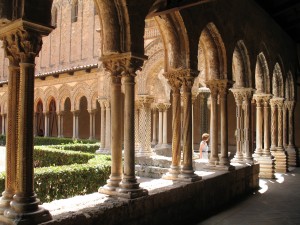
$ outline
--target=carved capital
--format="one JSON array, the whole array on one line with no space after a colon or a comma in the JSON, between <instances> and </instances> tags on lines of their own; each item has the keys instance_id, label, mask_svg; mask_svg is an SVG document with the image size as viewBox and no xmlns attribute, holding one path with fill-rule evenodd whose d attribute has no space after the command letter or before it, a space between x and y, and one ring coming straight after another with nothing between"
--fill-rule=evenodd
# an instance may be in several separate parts
<instances>
[{"instance_id":1,"label":"carved capital","mask_svg":"<svg viewBox=\"0 0 300 225\"><path fill-rule=\"evenodd\" d=\"M228 80L226 79L222 80L218 80L217 83L219 94L222 98L223 97L227 95L228 91Z\"/></svg>"},{"instance_id":2,"label":"carved capital","mask_svg":"<svg viewBox=\"0 0 300 225\"><path fill-rule=\"evenodd\" d=\"M152 96L143 95L139 95L137 98L137 101L140 103L138 103L140 108L149 108L151 107L151 103L153 103L154 99Z\"/></svg>"},{"instance_id":3,"label":"carved capital","mask_svg":"<svg viewBox=\"0 0 300 225\"><path fill-rule=\"evenodd\" d=\"M107 98L98 98L98 103L99 101L100 106L102 109L105 108L105 103L107 100Z\"/></svg>"},{"instance_id":4,"label":"carved capital","mask_svg":"<svg viewBox=\"0 0 300 225\"><path fill-rule=\"evenodd\" d=\"M210 89L211 96L212 98L216 98L218 94L219 90L218 85L216 81L217 80L210 80L206 82L207 87Z\"/></svg>"},{"instance_id":5,"label":"carved capital","mask_svg":"<svg viewBox=\"0 0 300 225\"><path fill-rule=\"evenodd\" d=\"M266 102L268 103L272 96L273 95L267 94L254 94L253 97L254 101L255 100L258 107L262 106L264 104L265 106Z\"/></svg>"},{"instance_id":6,"label":"carved capital","mask_svg":"<svg viewBox=\"0 0 300 225\"><path fill-rule=\"evenodd\" d=\"M170 103L157 103L156 106L157 108L160 112L163 111L167 110L170 106Z\"/></svg>"}]
</instances>

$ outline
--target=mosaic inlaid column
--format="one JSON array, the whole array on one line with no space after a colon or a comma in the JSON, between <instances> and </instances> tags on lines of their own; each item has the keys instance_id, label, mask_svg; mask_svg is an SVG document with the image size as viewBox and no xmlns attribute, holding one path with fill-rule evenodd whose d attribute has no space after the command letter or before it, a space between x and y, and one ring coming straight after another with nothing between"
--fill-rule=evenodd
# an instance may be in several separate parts
<instances>
[{"instance_id":1,"label":"mosaic inlaid column","mask_svg":"<svg viewBox=\"0 0 300 225\"><path fill-rule=\"evenodd\" d=\"M151 143L151 104L154 100L153 97L147 96L138 96L138 100L140 104L139 128L140 138L140 148L137 154L137 156L149 156L152 154Z\"/></svg>"},{"instance_id":2,"label":"mosaic inlaid column","mask_svg":"<svg viewBox=\"0 0 300 225\"><path fill-rule=\"evenodd\" d=\"M101 111L101 116L100 139L100 148L95 152L97 153L104 154L106 153L105 149L105 145L106 129L106 120L105 115L106 110L105 105L105 101L107 101L107 99L105 98L99 98L98 101L100 105Z\"/></svg>"},{"instance_id":3,"label":"mosaic inlaid column","mask_svg":"<svg viewBox=\"0 0 300 225\"><path fill-rule=\"evenodd\" d=\"M151 143L153 146L157 144L158 140L157 139L157 111L158 111L156 107L155 106L153 107L152 108L153 119L152 124L152 143Z\"/></svg>"},{"instance_id":4,"label":"mosaic inlaid column","mask_svg":"<svg viewBox=\"0 0 300 225\"><path fill-rule=\"evenodd\" d=\"M244 144L244 149L245 153L244 158L245 163L249 164L253 164L254 162L254 160L252 154L252 147L251 138L252 140L251 133L252 133L251 130L250 125L251 127L251 105L252 93L252 89L248 88L245 90L244 91L243 96L243 100L244 120L244 132L243 130L244 141L243 146Z\"/></svg>"},{"instance_id":5,"label":"mosaic inlaid column","mask_svg":"<svg viewBox=\"0 0 300 225\"><path fill-rule=\"evenodd\" d=\"M11 208L4 211L4 217L9 218L12 222L18 219L18 224L38 224L51 219L49 212L41 207L34 191L34 178L33 155L33 122L34 102L35 58L41 49L42 41L41 33L48 34L52 29L24 21L17 21L16 23L12 23L6 27L7 37L4 33L4 43L8 43L7 50L17 52L20 58L20 73L18 105L14 105L12 110L18 110L17 131L17 141L16 170L15 194L10 204ZM3 38L3 33L1 35Z\"/></svg>"},{"instance_id":6,"label":"mosaic inlaid column","mask_svg":"<svg viewBox=\"0 0 300 225\"><path fill-rule=\"evenodd\" d=\"M194 181L201 180L201 177L200 177L194 173L192 157L193 156L192 137L192 95L191 90L194 82L194 78L191 73L192 72L188 71L186 76L182 78L183 100L183 161L181 170L179 176L178 174L178 178L183 180L192 182Z\"/></svg>"},{"instance_id":7,"label":"mosaic inlaid column","mask_svg":"<svg viewBox=\"0 0 300 225\"><path fill-rule=\"evenodd\" d=\"M209 164L210 166L214 166L218 164L219 163L218 150L218 111L217 107L218 93L218 87L216 83L217 82L212 80L208 82L207 81L207 86L210 90L211 94L211 105L210 124L210 149L211 151L209 159Z\"/></svg>"},{"instance_id":8,"label":"mosaic inlaid column","mask_svg":"<svg viewBox=\"0 0 300 225\"><path fill-rule=\"evenodd\" d=\"M272 151L276 151L277 149L276 150L277 142L276 144L277 136L277 123L276 110L277 108L276 101L274 98L270 100L271 110L271 146L270 150Z\"/></svg>"},{"instance_id":9,"label":"mosaic inlaid column","mask_svg":"<svg viewBox=\"0 0 300 225\"><path fill-rule=\"evenodd\" d=\"M169 179L173 180L177 179L178 176L180 172L181 150L181 98L180 89L182 85L182 82L180 78L184 75L184 72L181 70L177 71L175 71L164 73L165 78L167 79L170 86L172 90L172 163L170 167L169 172L162 177L165 179Z\"/></svg>"},{"instance_id":10,"label":"mosaic inlaid column","mask_svg":"<svg viewBox=\"0 0 300 225\"><path fill-rule=\"evenodd\" d=\"M59 111L57 115L58 117L58 137L61 138L63 137L63 130L64 124L63 126L64 118L64 113L65 112L61 111L60 112Z\"/></svg>"},{"instance_id":11,"label":"mosaic inlaid column","mask_svg":"<svg viewBox=\"0 0 300 225\"><path fill-rule=\"evenodd\" d=\"M230 164L228 154L228 126L227 122L228 118L227 111L227 103L228 85L228 81L226 80L220 80L218 84L219 94L220 108L221 136L221 156L219 161L219 165L221 166L228 167Z\"/></svg>"},{"instance_id":12,"label":"mosaic inlaid column","mask_svg":"<svg viewBox=\"0 0 300 225\"><path fill-rule=\"evenodd\" d=\"M90 133L89 138L90 140L94 140L95 138L95 119L96 109L93 109L88 111L90 116Z\"/></svg>"},{"instance_id":13,"label":"mosaic inlaid column","mask_svg":"<svg viewBox=\"0 0 300 225\"><path fill-rule=\"evenodd\" d=\"M15 60L16 55L9 55L6 48L8 43L4 43L3 47L5 51L9 58L9 65L8 88L8 115L7 119L9 125L6 136L6 168L5 189L0 200L0 215L3 215L5 210L10 208L10 203L13 199L13 195L15 194L16 186L16 160L17 154L18 126L18 113L20 81L20 75L19 60ZM2 130L5 126L4 122L2 122Z\"/></svg>"},{"instance_id":14,"label":"mosaic inlaid column","mask_svg":"<svg viewBox=\"0 0 300 225\"><path fill-rule=\"evenodd\" d=\"M263 154L263 148L262 144L263 136L263 107L262 109L263 103L263 96L262 96L259 94L254 94L253 98L255 99L256 103L256 145L255 152L253 156L255 159Z\"/></svg>"},{"instance_id":15,"label":"mosaic inlaid column","mask_svg":"<svg viewBox=\"0 0 300 225\"><path fill-rule=\"evenodd\" d=\"M199 88L200 102L200 135L202 135L204 133L208 133L209 128L208 125L209 120L208 119L208 108L207 104L209 95L210 95L210 91L208 88L202 87L203 88Z\"/></svg>"},{"instance_id":16,"label":"mosaic inlaid column","mask_svg":"<svg viewBox=\"0 0 300 225\"><path fill-rule=\"evenodd\" d=\"M76 139L80 138L78 136L78 119L80 111L78 110L74 110L73 112L72 110L73 116L73 137L71 138Z\"/></svg>"},{"instance_id":17,"label":"mosaic inlaid column","mask_svg":"<svg viewBox=\"0 0 300 225\"><path fill-rule=\"evenodd\" d=\"M244 89L240 88L242 89L231 89L232 92L235 98L236 106L236 153L233 159L232 158L232 162L238 163L242 163L244 162L243 149L243 135L244 131L243 130L243 112L242 114L243 109L242 107L243 101Z\"/></svg>"}]
</instances>

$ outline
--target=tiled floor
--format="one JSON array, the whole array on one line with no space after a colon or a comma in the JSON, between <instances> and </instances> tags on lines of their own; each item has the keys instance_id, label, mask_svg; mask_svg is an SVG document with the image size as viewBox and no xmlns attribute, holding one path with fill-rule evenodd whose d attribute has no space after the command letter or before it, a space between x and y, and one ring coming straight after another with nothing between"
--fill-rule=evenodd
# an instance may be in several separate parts
<instances>
[{"instance_id":1,"label":"tiled floor","mask_svg":"<svg viewBox=\"0 0 300 225\"><path fill-rule=\"evenodd\" d=\"M300 225L300 168L293 169L289 173L283 174L276 174L276 180L272 180L260 179L260 186L262 188L251 196L232 205L217 214L206 219L196 224L197 225Z\"/></svg>"}]
</instances>

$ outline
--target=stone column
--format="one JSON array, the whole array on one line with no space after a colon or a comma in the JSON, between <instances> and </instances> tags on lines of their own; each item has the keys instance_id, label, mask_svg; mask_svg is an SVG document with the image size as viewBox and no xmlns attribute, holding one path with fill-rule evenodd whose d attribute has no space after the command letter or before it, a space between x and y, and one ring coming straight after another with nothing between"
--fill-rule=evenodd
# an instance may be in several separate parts
<instances>
[{"instance_id":1,"label":"stone column","mask_svg":"<svg viewBox=\"0 0 300 225\"><path fill-rule=\"evenodd\" d=\"M288 129L287 120L287 106L286 101L284 101L283 106L283 132L283 148L286 149L287 149L288 144L287 141L288 141L287 138Z\"/></svg>"},{"instance_id":2,"label":"stone column","mask_svg":"<svg viewBox=\"0 0 300 225\"><path fill-rule=\"evenodd\" d=\"M6 114L4 113L0 116L2 116L2 134L5 135L6 133Z\"/></svg>"},{"instance_id":3,"label":"stone column","mask_svg":"<svg viewBox=\"0 0 300 225\"><path fill-rule=\"evenodd\" d=\"M95 138L95 119L96 109L91 109L93 110L89 110L90 120L90 133L89 140L94 140Z\"/></svg>"},{"instance_id":4,"label":"stone column","mask_svg":"<svg viewBox=\"0 0 300 225\"><path fill-rule=\"evenodd\" d=\"M193 182L196 181L201 180L201 177L200 177L194 173L192 157L193 156L192 139L192 95L191 90L194 82L194 78L190 70L186 71L186 77L185 75L182 79L183 99L183 162L180 174L178 175L178 179L185 181Z\"/></svg>"},{"instance_id":5,"label":"stone column","mask_svg":"<svg viewBox=\"0 0 300 225\"><path fill-rule=\"evenodd\" d=\"M263 96L260 94L254 94L253 98L255 99L256 103L256 147L255 152L253 156L255 159L263 154L262 137L263 139L263 110L262 106L263 102Z\"/></svg>"},{"instance_id":6,"label":"stone column","mask_svg":"<svg viewBox=\"0 0 300 225\"><path fill-rule=\"evenodd\" d=\"M160 148L163 142L163 113L164 107L163 103L158 103L156 106L158 110L159 114L159 118L158 131L158 144L154 147L156 148Z\"/></svg>"},{"instance_id":7,"label":"stone column","mask_svg":"<svg viewBox=\"0 0 300 225\"><path fill-rule=\"evenodd\" d=\"M123 197L131 199L143 196L149 194L145 189L140 188L135 175L135 147L134 143L135 131L134 123L135 119L134 109L135 99L135 73L138 68L142 65L142 61L136 58L130 57L125 59L126 63L125 69L123 75L125 90L124 119L124 162L123 175L122 180L118 189L119 194Z\"/></svg>"},{"instance_id":8,"label":"stone column","mask_svg":"<svg viewBox=\"0 0 300 225\"><path fill-rule=\"evenodd\" d=\"M45 125L44 130L45 128L44 132L44 136L46 137L49 137L49 112L45 112L44 115L44 121Z\"/></svg>"},{"instance_id":9,"label":"stone column","mask_svg":"<svg viewBox=\"0 0 300 225\"><path fill-rule=\"evenodd\" d=\"M156 107L152 107L153 120L152 123L152 143L151 143L153 146L156 145L158 140L157 139L157 109Z\"/></svg>"},{"instance_id":10,"label":"stone column","mask_svg":"<svg viewBox=\"0 0 300 225\"><path fill-rule=\"evenodd\" d=\"M275 178L275 165L273 157L270 152L270 132L269 113L270 109L269 105L269 101L271 97L271 95L266 94L261 96L261 100L263 104L264 108L264 119L263 123L264 127L264 143L263 154L257 158L256 159L260 165L260 171L259 176L260 178L271 179Z\"/></svg>"},{"instance_id":11,"label":"stone column","mask_svg":"<svg viewBox=\"0 0 300 225\"><path fill-rule=\"evenodd\" d=\"M283 98L275 98L274 100L274 104L276 104L277 108L277 117L278 115L277 122L277 136L278 134L277 140L277 144L276 151L273 152L273 154L275 158L275 171L278 172L284 173L288 171L287 156L285 151L283 148L283 131L282 133L283 128L282 113L283 102Z\"/></svg>"},{"instance_id":12,"label":"stone column","mask_svg":"<svg viewBox=\"0 0 300 225\"><path fill-rule=\"evenodd\" d=\"M8 218L12 222L18 220L18 224L38 224L50 220L51 216L48 211L39 206L40 202L37 198L34 192L33 144L33 123L34 101L34 84L35 58L41 49L42 41L41 33L48 34L51 30L50 28L20 20L15 21L5 27L5 33L1 33L0 35L3 40L6 51L10 52L14 51L20 58L20 76L18 96L18 105L10 105L9 108L14 107L10 110L18 112L17 129L17 143L16 166L16 180L14 189L15 193L13 199L10 203L10 209L4 210L4 217ZM12 123L7 125L11 127ZM2 219L0 216L0 222Z\"/></svg>"},{"instance_id":13,"label":"stone column","mask_svg":"<svg viewBox=\"0 0 300 225\"><path fill-rule=\"evenodd\" d=\"M168 134L167 133L167 123L168 125L167 120L167 111L170 106L170 104L168 103L164 103L163 106L163 126L162 139L162 143L161 148L169 148L170 146L168 145L167 138Z\"/></svg>"},{"instance_id":14,"label":"stone column","mask_svg":"<svg viewBox=\"0 0 300 225\"><path fill-rule=\"evenodd\" d=\"M244 120L244 130L243 134L244 138L244 144L243 142L245 152L244 159L245 163L253 165L254 161L252 154L252 147L251 138L252 140L251 134L252 134L250 126L251 126L251 107L252 91L254 91L250 88L246 88L248 89L244 90L243 96L243 100Z\"/></svg>"},{"instance_id":15,"label":"stone column","mask_svg":"<svg viewBox=\"0 0 300 225\"><path fill-rule=\"evenodd\" d=\"M211 80L207 82L207 87L210 89L211 93L211 106L210 125L210 151L211 151L209 159L209 166L214 166L218 164L219 163L218 150L218 114L217 107L218 91L218 87L215 80Z\"/></svg>"},{"instance_id":16,"label":"stone column","mask_svg":"<svg viewBox=\"0 0 300 225\"><path fill-rule=\"evenodd\" d=\"M109 153L111 152L111 107L110 100L107 99L104 103L105 107L106 111L105 109L106 114L105 119L106 119L105 126L106 130L105 135L105 151ZM118 101L119 101L119 105L121 97ZM118 112L120 113L120 111ZM118 115L120 116L120 114Z\"/></svg>"},{"instance_id":17,"label":"stone column","mask_svg":"<svg viewBox=\"0 0 300 225\"><path fill-rule=\"evenodd\" d=\"M105 98L98 99L98 100L100 104L101 112L101 123L100 140L100 148L95 152L97 153L104 154L108 153L105 150L105 142L106 130L106 126L105 121L106 123L105 112L105 104L106 98Z\"/></svg>"},{"instance_id":18,"label":"stone column","mask_svg":"<svg viewBox=\"0 0 300 225\"><path fill-rule=\"evenodd\" d=\"M147 96L138 96L138 99L140 107L139 123L140 143L140 147L138 153L137 151L137 156L148 156L152 155L151 142L151 104L154 100L153 97Z\"/></svg>"},{"instance_id":19,"label":"stone column","mask_svg":"<svg viewBox=\"0 0 300 225\"><path fill-rule=\"evenodd\" d=\"M104 62L105 67L110 71L111 75L111 114L112 118L111 123L111 162L111 173L106 185L103 187L99 188L99 192L111 195L117 195L116 190L119 186L122 176L122 136L120 131L122 124L122 119L120 115L121 110L121 106L120 102L122 94L121 89L121 71L115 69L115 65L119 65L119 60L109 60ZM101 102L101 117L104 123L104 116L106 99L101 99L100 104ZM105 128L101 126L101 131L105 132ZM104 134L101 134L101 139L105 137ZM104 148L101 148L100 151L104 151ZM110 126L110 124L107 125Z\"/></svg>"},{"instance_id":20,"label":"stone column","mask_svg":"<svg viewBox=\"0 0 300 225\"><path fill-rule=\"evenodd\" d=\"M135 152L137 153L139 152L141 147L140 132L139 130L140 126L140 120L139 122L140 116L140 108L141 106L139 101L135 101L135 108L134 106L135 112L134 111L135 116L134 127L134 131L135 137L134 135L135 148Z\"/></svg>"},{"instance_id":21,"label":"stone column","mask_svg":"<svg viewBox=\"0 0 300 225\"><path fill-rule=\"evenodd\" d=\"M210 91L209 89L205 87L201 87L200 89L199 87L200 103L200 135L202 135L204 133L208 133L208 121L209 123L208 116L208 108L207 104L209 95L210 95Z\"/></svg>"},{"instance_id":22,"label":"stone column","mask_svg":"<svg viewBox=\"0 0 300 225\"><path fill-rule=\"evenodd\" d=\"M221 157L219 163L220 166L227 168L229 168L230 164L228 154L228 126L227 122L228 118L227 113L227 103L228 85L228 81L226 80L222 80L218 82L219 96L220 106L221 134Z\"/></svg>"},{"instance_id":23,"label":"stone column","mask_svg":"<svg viewBox=\"0 0 300 225\"><path fill-rule=\"evenodd\" d=\"M272 152L276 151L276 147L277 129L276 130L277 126L276 111L276 101L274 98L270 100L271 110L271 147L270 149Z\"/></svg>"},{"instance_id":24,"label":"stone column","mask_svg":"<svg viewBox=\"0 0 300 225\"><path fill-rule=\"evenodd\" d=\"M65 137L64 136L64 113L65 112L61 111L57 113L57 134L59 138Z\"/></svg>"},{"instance_id":25,"label":"stone column","mask_svg":"<svg viewBox=\"0 0 300 225\"><path fill-rule=\"evenodd\" d=\"M184 72L181 70L176 71L171 71L163 74L167 80L172 90L172 132L172 163L168 173L163 176L164 179L168 179L175 180L177 179L180 172L181 150L181 100L180 89L182 85L182 82L180 78L184 75Z\"/></svg>"},{"instance_id":26,"label":"stone column","mask_svg":"<svg viewBox=\"0 0 300 225\"><path fill-rule=\"evenodd\" d=\"M78 122L79 112L81 111L77 110L75 110L71 113L73 113L73 137L71 138L76 139L80 138L78 136Z\"/></svg>"},{"instance_id":27,"label":"stone column","mask_svg":"<svg viewBox=\"0 0 300 225\"><path fill-rule=\"evenodd\" d=\"M286 151L287 149L288 159L288 164L290 167L294 167L298 166L297 153L295 149L294 140L294 112L295 102L293 101L287 101L286 106L287 106L288 116L288 145Z\"/></svg>"},{"instance_id":28,"label":"stone column","mask_svg":"<svg viewBox=\"0 0 300 225\"><path fill-rule=\"evenodd\" d=\"M7 47L9 47L7 42L4 42L4 50L9 59L9 66L8 89L8 115L7 119L9 125L6 136L6 168L5 189L0 200L0 215L3 215L5 210L10 208L10 203L13 199L16 189L16 166L18 134L18 113L20 81L20 77L19 58L14 54L9 54ZM2 130L4 126L5 128L5 123L2 121ZM1 134L4 134L3 130ZM0 223L2 221L0 217Z\"/></svg>"},{"instance_id":29,"label":"stone column","mask_svg":"<svg viewBox=\"0 0 300 225\"><path fill-rule=\"evenodd\" d=\"M238 88L240 89L231 89L232 92L235 98L236 106L236 147L237 145L236 153L233 159L232 158L232 162L238 163L242 163L244 162L243 149L242 151L243 145L243 133L244 133L242 125L243 121L242 115L243 116L242 112L243 108L242 109L243 99L244 89L242 88Z\"/></svg>"}]
</instances>

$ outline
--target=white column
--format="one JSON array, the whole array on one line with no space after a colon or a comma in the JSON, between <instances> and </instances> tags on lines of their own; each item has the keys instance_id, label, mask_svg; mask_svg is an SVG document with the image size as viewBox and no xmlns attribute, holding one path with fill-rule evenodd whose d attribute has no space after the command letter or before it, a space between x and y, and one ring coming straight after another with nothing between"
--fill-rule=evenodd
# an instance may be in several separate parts
<instances>
[{"instance_id":1,"label":"white column","mask_svg":"<svg viewBox=\"0 0 300 225\"><path fill-rule=\"evenodd\" d=\"M78 122L79 110L76 110L72 112L73 114L73 139L78 139Z\"/></svg>"},{"instance_id":2,"label":"white column","mask_svg":"<svg viewBox=\"0 0 300 225\"><path fill-rule=\"evenodd\" d=\"M106 117L105 115L106 120L105 125L106 123L105 129L106 127L105 138L105 147L106 151L111 151L111 114L110 101L108 100L103 104L105 104L106 112Z\"/></svg>"},{"instance_id":3,"label":"white column","mask_svg":"<svg viewBox=\"0 0 300 225\"><path fill-rule=\"evenodd\" d=\"M159 103L158 105L157 103L157 107L159 112L159 119L158 134L158 144L155 146L156 148L161 147L163 139L163 104Z\"/></svg>"},{"instance_id":4,"label":"white column","mask_svg":"<svg viewBox=\"0 0 300 225\"><path fill-rule=\"evenodd\" d=\"M63 137L63 117L64 113L65 112L61 111L59 112L58 113L58 137Z\"/></svg>"},{"instance_id":5,"label":"white column","mask_svg":"<svg viewBox=\"0 0 300 225\"><path fill-rule=\"evenodd\" d=\"M5 118L5 114L0 115L2 116L2 135L5 135L5 125L6 127Z\"/></svg>"},{"instance_id":6,"label":"white column","mask_svg":"<svg viewBox=\"0 0 300 225\"><path fill-rule=\"evenodd\" d=\"M157 144L157 109L156 107L152 107L153 120L152 123L152 143L150 144L155 145Z\"/></svg>"},{"instance_id":7,"label":"white column","mask_svg":"<svg viewBox=\"0 0 300 225\"><path fill-rule=\"evenodd\" d=\"M254 156L255 158L261 156L263 152L262 142L263 134L263 112L262 103L263 105L262 97L258 94L254 94L254 96L253 96L256 102L256 147Z\"/></svg>"},{"instance_id":8,"label":"white column","mask_svg":"<svg viewBox=\"0 0 300 225\"><path fill-rule=\"evenodd\" d=\"M271 110L271 146L270 150L272 151L276 151L276 145L277 145L276 141L277 137L276 138L277 132L276 133L277 129L276 110L276 101L274 98L270 100Z\"/></svg>"},{"instance_id":9,"label":"white column","mask_svg":"<svg viewBox=\"0 0 300 225\"><path fill-rule=\"evenodd\" d=\"M91 109L93 110L89 110L90 120L90 133L89 138L90 140L94 140L95 138L95 119L96 109Z\"/></svg>"},{"instance_id":10,"label":"white column","mask_svg":"<svg viewBox=\"0 0 300 225\"><path fill-rule=\"evenodd\" d=\"M44 130L45 128L44 132L44 136L47 137L49 136L49 112L45 112L44 115L45 126Z\"/></svg>"},{"instance_id":11,"label":"white column","mask_svg":"<svg viewBox=\"0 0 300 225\"><path fill-rule=\"evenodd\" d=\"M171 147L168 144L167 139L168 135L167 130L168 132L167 126L168 124L167 117L168 119L167 115L167 111L170 106L170 104L168 103L164 103L163 106L163 123L162 140L162 146L160 147L165 148Z\"/></svg>"},{"instance_id":12,"label":"white column","mask_svg":"<svg viewBox=\"0 0 300 225\"><path fill-rule=\"evenodd\" d=\"M106 99L103 98L98 100L100 104L101 112L101 123L100 140L100 146L99 150L96 151L96 153L103 153L104 150L105 152L105 142L106 130L106 126L105 122L106 124L105 111L105 103Z\"/></svg>"}]
</instances>

